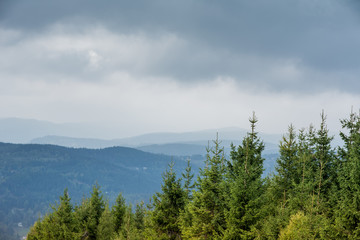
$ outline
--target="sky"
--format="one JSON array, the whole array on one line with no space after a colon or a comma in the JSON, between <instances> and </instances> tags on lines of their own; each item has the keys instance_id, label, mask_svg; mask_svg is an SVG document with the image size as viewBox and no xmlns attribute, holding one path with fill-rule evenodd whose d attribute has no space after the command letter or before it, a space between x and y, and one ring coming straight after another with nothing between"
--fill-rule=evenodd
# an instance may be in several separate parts
<instances>
[{"instance_id":1,"label":"sky","mask_svg":"<svg viewBox=\"0 0 360 240\"><path fill-rule=\"evenodd\" d=\"M66 0L60 1L36 0L0 0L0 118L16 117L43 120L59 123L74 122L91 124L109 129L102 137L107 138L124 137L153 132L179 132L230 127L249 128L248 119L254 110L259 120L258 130L267 133L284 133L291 122L297 128L308 127L311 122L318 127L322 110L326 113L328 126L333 133L340 130L340 119L347 118L352 108L357 112L360 101L360 3L356 0L231 0L226 1L204 0L147 0L125 1Z\"/></svg>"}]
</instances>

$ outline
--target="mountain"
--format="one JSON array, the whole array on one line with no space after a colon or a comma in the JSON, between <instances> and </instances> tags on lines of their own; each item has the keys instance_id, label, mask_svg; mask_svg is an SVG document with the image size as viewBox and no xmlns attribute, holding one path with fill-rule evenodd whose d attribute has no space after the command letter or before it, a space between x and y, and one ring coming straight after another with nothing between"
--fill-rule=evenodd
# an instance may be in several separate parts
<instances>
[{"instance_id":1,"label":"mountain","mask_svg":"<svg viewBox=\"0 0 360 240\"><path fill-rule=\"evenodd\" d=\"M55 123L46 121L42 121L30 119L10 118L0 119L0 142L18 143L50 144L68 147L83 148L103 148L115 146L124 146L138 148L154 145L181 144L193 144L207 147L208 142L216 138L217 133L225 148L229 147L231 142L238 144L246 134L247 130L234 127L230 128L212 129L207 130L175 133L167 132L151 133L125 138L115 129L110 126L98 126L94 124L86 123ZM281 137L279 134L269 134L259 133L260 137L267 143L277 145ZM117 138L108 138L105 136L120 136ZM170 150L167 148L160 153L165 153ZM199 148L198 146L191 146L192 149ZM166 147L172 148L171 145Z\"/></svg>"},{"instance_id":2,"label":"mountain","mask_svg":"<svg viewBox=\"0 0 360 240\"><path fill-rule=\"evenodd\" d=\"M114 140L97 139L93 138L79 138L63 136L48 135L43 137L35 138L30 141L30 143L35 144L46 144L55 145L74 148L84 148L97 149L110 147L117 146L128 146L131 144L124 144L124 141Z\"/></svg>"},{"instance_id":3,"label":"mountain","mask_svg":"<svg viewBox=\"0 0 360 240\"><path fill-rule=\"evenodd\" d=\"M194 143L179 143L159 144L155 144L142 146L135 148L137 149L148 152L159 154L163 154L173 156L188 156L190 157L196 155L205 155L208 143L203 142L199 141ZM225 148L224 149L225 155L229 156L231 149L231 142L236 146L240 145L240 141L231 141L227 140L222 142L221 146ZM278 154L278 145L270 143L265 143L265 147L264 154ZM209 144L211 145L211 141Z\"/></svg>"},{"instance_id":4,"label":"mountain","mask_svg":"<svg viewBox=\"0 0 360 240\"><path fill-rule=\"evenodd\" d=\"M104 194L111 204L119 193L122 192L127 201L134 203L141 200L147 201L151 195L160 190L162 179L162 174L172 159L175 160L175 170L179 176L186 166L186 158L172 157L162 154L149 153L136 149L125 147L113 147L101 149L69 148L55 145L33 144L18 144L0 143L0 233L6 229L17 229L19 223L26 228L33 224L41 214L49 211L49 204L53 204L63 192L65 188L68 188L70 196L75 203L79 203L85 194L91 193L91 188L96 182L100 185ZM202 145L186 144L168 144L163 145L146 146L142 149L148 151L156 149L161 152L172 149L180 154L184 151L188 152L192 149L194 154L202 149ZM278 154L264 154L265 160L264 164L265 170L264 176L273 170ZM193 171L195 175L203 165L204 155L191 155Z\"/></svg>"},{"instance_id":5,"label":"mountain","mask_svg":"<svg viewBox=\"0 0 360 240\"><path fill-rule=\"evenodd\" d=\"M107 140L103 139L87 138L76 138L72 137L51 135L32 139L30 143L43 144L50 144L69 147L84 148L101 148L115 146L123 146L132 147L140 149L144 149L147 151L173 155L185 155L200 154L204 153L209 142L216 138L217 133L222 144L225 148L229 148L231 143L238 145L246 134L246 130L239 128L223 128L218 130L214 129L199 131L180 133L155 133L145 134L137 136L125 138ZM277 152L277 146L281 136L276 134L269 134L259 133L259 135L266 143L267 151ZM181 148L175 150L175 146L180 147Z\"/></svg>"},{"instance_id":6,"label":"mountain","mask_svg":"<svg viewBox=\"0 0 360 240\"><path fill-rule=\"evenodd\" d=\"M49 204L54 203L67 187L73 202L79 202L85 194L91 193L91 188L96 182L100 185L105 196L109 199L110 203L114 201L117 196L121 191L128 201L134 202L142 200L147 201L151 195L160 190L162 175L171 160L169 156L148 153L135 149L123 147L116 147L101 149L81 149L69 148L51 145L23 144L16 144L0 143L0 232L3 224L14 228L20 221L24 227L32 225L39 215L49 210ZM186 168L186 162L174 157L176 170L179 174Z\"/></svg>"},{"instance_id":7,"label":"mountain","mask_svg":"<svg viewBox=\"0 0 360 240\"><path fill-rule=\"evenodd\" d=\"M137 147L137 149L147 152L155 153L159 154L163 154L171 156L184 156L201 155L205 155L206 153L206 147L203 145L198 144L176 143L171 143L167 144L156 144L148 145Z\"/></svg>"},{"instance_id":8,"label":"mountain","mask_svg":"<svg viewBox=\"0 0 360 240\"><path fill-rule=\"evenodd\" d=\"M74 137L82 137L101 136L101 132L106 130L103 129L105 128L99 129L92 125L87 123L56 123L45 121L41 121L32 119L10 118L4 118L0 120L0 142L19 143L29 143L32 139L41 137L49 135L62 135Z\"/></svg>"}]
</instances>

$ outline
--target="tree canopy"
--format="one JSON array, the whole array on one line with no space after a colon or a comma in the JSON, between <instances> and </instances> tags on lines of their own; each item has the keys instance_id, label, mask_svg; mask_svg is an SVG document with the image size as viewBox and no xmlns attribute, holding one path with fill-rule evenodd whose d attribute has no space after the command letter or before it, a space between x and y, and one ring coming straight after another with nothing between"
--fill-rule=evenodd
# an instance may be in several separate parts
<instances>
[{"instance_id":1,"label":"tree canopy","mask_svg":"<svg viewBox=\"0 0 360 240\"><path fill-rule=\"evenodd\" d=\"M154 194L150 202L146 205L142 202L136 204L135 211L120 193L114 205L110 207L98 185L94 185L90 198L84 198L79 205L72 205L69 192L65 190L58 204L53 206L52 211L37 221L32 227L28 235L28 240L39 239L360 239L360 116L352 112L348 119L341 120L343 131L339 134L345 144L336 148L332 144L333 136L330 136L326 123L326 116L323 111L320 116L321 121L318 129L310 125L307 129L303 128L297 130L291 123L279 144L276 172L266 177L263 176L263 159L264 144L256 130L258 119L254 113L250 119L250 130L243 138L239 146L232 145L230 156L225 156L221 142L217 137L208 148L204 165L194 183L190 160L179 178L173 169L175 162L171 163L163 174L161 191Z\"/></svg>"}]
</instances>

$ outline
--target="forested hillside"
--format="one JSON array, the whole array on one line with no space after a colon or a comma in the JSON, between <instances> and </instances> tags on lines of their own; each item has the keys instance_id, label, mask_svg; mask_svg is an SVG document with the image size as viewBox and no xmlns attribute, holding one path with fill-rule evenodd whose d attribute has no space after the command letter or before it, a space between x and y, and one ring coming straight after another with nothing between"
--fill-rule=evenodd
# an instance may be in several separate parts
<instances>
[{"instance_id":1,"label":"forested hillside","mask_svg":"<svg viewBox=\"0 0 360 240\"><path fill-rule=\"evenodd\" d=\"M135 149L120 147L116 147L96 150L92 149L75 149L49 145L23 144L10 144L0 143L0 239L10 239L10 236L4 237L5 233L13 234L12 229L20 223L25 228L30 226L37 220L40 215L50 210L50 206L62 193L64 189L68 188L74 202L80 202L84 195L90 192L92 185L97 182L101 186L108 199L114 202L119 192L123 192L128 202L134 202L140 199L148 200L152 193L160 189L161 175L172 157L143 152ZM178 172L186 168L186 162L175 158Z\"/></svg>"},{"instance_id":2,"label":"forested hillside","mask_svg":"<svg viewBox=\"0 0 360 240\"><path fill-rule=\"evenodd\" d=\"M94 186L90 197L83 200L81 204L72 204L67 189L63 194L58 205L42 219L34 224L27 239L360 239L360 116L351 112L350 117L341 121L343 129L340 135L345 145L335 149L331 145L333 137L329 135L326 123L326 116L322 113L320 126L297 130L291 125L281 141L275 174L262 179L264 159L262 155L265 146L256 131L257 120L254 114L250 121L250 131L239 146L232 146L230 157L225 157L218 138L213 143L212 149L208 149L207 158L198 178L194 180L190 164L181 175L174 171L174 165L170 164L163 177L161 190L155 193L150 204L146 206L141 202L135 206L126 205L121 192L112 208L105 200L98 185Z\"/></svg>"},{"instance_id":3,"label":"forested hillside","mask_svg":"<svg viewBox=\"0 0 360 240\"><path fill-rule=\"evenodd\" d=\"M120 147L115 147L103 149L78 149L62 147L51 145L27 144L14 144L0 143L0 239L10 239L18 234L25 235L28 228L42 215L50 210L49 204L55 201L65 188L69 190L73 203L79 203L84 196L90 192L92 185L99 182L106 197L112 205L120 191L129 203L135 203L143 200L147 202L154 192L160 190L162 180L161 175L165 170L172 157L158 154L152 154L130 148ZM185 169L187 156L173 158L176 163L175 170L178 174ZM203 166L204 156L200 155L190 156L193 168L197 174L199 166ZM276 155L264 155L267 159L266 166L268 172L273 169Z\"/></svg>"}]
</instances>

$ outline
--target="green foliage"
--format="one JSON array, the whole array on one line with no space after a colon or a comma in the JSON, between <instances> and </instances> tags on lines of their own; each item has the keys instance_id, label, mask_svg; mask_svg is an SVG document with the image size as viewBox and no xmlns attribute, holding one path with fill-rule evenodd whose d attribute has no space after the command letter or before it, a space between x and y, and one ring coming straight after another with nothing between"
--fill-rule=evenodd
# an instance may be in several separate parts
<instances>
[{"instance_id":1,"label":"green foliage","mask_svg":"<svg viewBox=\"0 0 360 240\"><path fill-rule=\"evenodd\" d=\"M115 232L118 232L122 226L123 225L125 213L127 208L126 206L125 199L122 195L121 193L120 193L117 198L115 204L112 209L112 214L114 217L114 228Z\"/></svg>"},{"instance_id":2,"label":"green foliage","mask_svg":"<svg viewBox=\"0 0 360 240\"><path fill-rule=\"evenodd\" d=\"M163 234L167 235L169 239L179 239L181 234L180 231L178 219L179 219L180 211L184 210L186 199L186 194L181 184L181 179L176 177L176 174L173 169L174 162L169 164L169 170L168 168L163 176L162 192L155 194L153 198L153 205L154 209L152 213L152 221L153 221L155 230L161 235Z\"/></svg>"},{"instance_id":3,"label":"green foliage","mask_svg":"<svg viewBox=\"0 0 360 240\"><path fill-rule=\"evenodd\" d=\"M188 204L185 211L182 213L181 222L181 227L184 238L200 239L213 238L222 238L225 225L225 218L224 214L225 206L225 187L224 183L225 167L225 159L223 153L223 148L220 148L220 143L217 137L214 142L214 146L212 149L208 148L207 153L206 165L204 169L200 170L200 175L197 181L197 190L193 196L193 201Z\"/></svg>"},{"instance_id":4,"label":"green foliage","mask_svg":"<svg viewBox=\"0 0 360 240\"><path fill-rule=\"evenodd\" d=\"M144 227L145 215L145 210L144 203L142 200L141 203L136 205L135 213L134 218L135 226L137 230L143 231L145 226Z\"/></svg>"},{"instance_id":5,"label":"green foliage","mask_svg":"<svg viewBox=\"0 0 360 240\"><path fill-rule=\"evenodd\" d=\"M93 188L89 202L88 214L84 222L88 236L88 239L91 240L96 239L97 233L97 226L99 225L100 219L104 210L105 210L105 201L103 200L103 196L101 193L100 188L97 183Z\"/></svg>"},{"instance_id":6,"label":"green foliage","mask_svg":"<svg viewBox=\"0 0 360 240\"><path fill-rule=\"evenodd\" d=\"M108 206L106 205L104 210L99 220L99 223L97 227L97 238L95 239L102 240L109 240L113 239L115 224L114 217L111 213Z\"/></svg>"},{"instance_id":7,"label":"green foliage","mask_svg":"<svg viewBox=\"0 0 360 240\"><path fill-rule=\"evenodd\" d=\"M94 186L90 198L84 198L81 204L72 206L67 189L62 196L58 204L53 207L52 211L36 222L30 230L28 236L29 240L53 239L207 239L360 239L360 116L351 112L349 119L341 120L343 131L340 135L344 142L344 146L335 151L331 145L333 137L329 136L324 113L322 113L320 127L317 131L311 124L308 130L300 129L297 134L291 124L279 145L280 154L277 160L277 173L262 179L264 157L261 156L265 146L255 130L257 122L255 115L250 119L251 131L244 137L242 142L238 147L232 146L230 159L226 160L218 138L214 142L214 148L208 148L204 168L201 169L193 190L191 167L189 160L182 179L176 176L173 161L164 173L160 192L156 192L146 210L144 203L137 204L133 212L131 205L126 205L123 195L119 194L111 210L105 201L98 184Z\"/></svg>"},{"instance_id":8,"label":"green foliage","mask_svg":"<svg viewBox=\"0 0 360 240\"><path fill-rule=\"evenodd\" d=\"M334 173L335 155L334 151L331 146L331 142L333 139L333 137L328 136L329 129L328 131L326 124L326 117L322 111L321 118L321 123L320 128L317 132L315 139L315 154L314 154L316 166L316 173L317 193L317 204L319 205L321 201L325 202L329 200L328 196L329 197L332 184L336 184L336 176Z\"/></svg>"},{"instance_id":9,"label":"green foliage","mask_svg":"<svg viewBox=\"0 0 360 240\"><path fill-rule=\"evenodd\" d=\"M116 239L132 239L137 240L144 239L141 229L140 231L136 226L135 217L132 211L132 206L130 205L128 206L127 206L124 217L124 221L122 226L120 230L118 235L117 235Z\"/></svg>"},{"instance_id":10,"label":"green foliage","mask_svg":"<svg viewBox=\"0 0 360 240\"><path fill-rule=\"evenodd\" d=\"M299 163L297 151L298 151L298 147L296 141L296 134L293 125L290 125L288 129L287 135L283 136L282 140L279 145L279 151L280 155L277 161L277 165L276 169L278 174L276 178L279 193L284 193L283 204L285 204L286 200L286 194L290 193L294 187L294 185L299 183L298 181L300 180L298 168L301 167L297 164Z\"/></svg>"},{"instance_id":11,"label":"green foliage","mask_svg":"<svg viewBox=\"0 0 360 240\"><path fill-rule=\"evenodd\" d=\"M343 128L348 131L348 136L344 133L340 134L345 143L344 147L339 149L339 153L342 158L340 171L339 172L338 179L340 187L338 204L336 211L336 222L337 228L341 236L351 239L358 239L360 236L360 166L360 116L351 112L349 119L345 119L341 121Z\"/></svg>"},{"instance_id":12,"label":"green foliage","mask_svg":"<svg viewBox=\"0 0 360 240\"><path fill-rule=\"evenodd\" d=\"M306 215L300 211L299 212L291 216L289 224L282 230L279 236L279 240L293 240L316 239L335 239L328 234L331 233L331 229L329 221L325 216L321 215Z\"/></svg>"},{"instance_id":13,"label":"green foliage","mask_svg":"<svg viewBox=\"0 0 360 240\"><path fill-rule=\"evenodd\" d=\"M102 188L103 192L107 192L107 196L110 202L114 202L119 192L123 193L127 200L134 203L143 199L146 200L151 197L154 192L159 191L162 179L160 174L165 171L167 165L172 159L168 156L148 153L131 148L119 147L114 147L103 149L89 149L69 148L51 145L0 143L0 236L7 236L3 239L9 239L8 235L12 233L17 240L21 237L16 237L18 230L26 231L38 219L39 215L45 215L49 210L49 205L54 203L67 187L75 204L81 202L83 195L92 191L92 185L97 181ZM186 167L186 162L175 158L177 162L175 171L179 173ZM16 227L19 222L23 224L23 228Z\"/></svg>"},{"instance_id":14,"label":"green foliage","mask_svg":"<svg viewBox=\"0 0 360 240\"><path fill-rule=\"evenodd\" d=\"M74 217L73 210L67 190L65 190L63 196L60 197L60 202L57 206L53 207L53 212L47 215L41 222L39 220L32 228L29 234L28 239L68 239L76 239L80 236L77 232L78 228L78 223Z\"/></svg>"},{"instance_id":15,"label":"green foliage","mask_svg":"<svg viewBox=\"0 0 360 240\"><path fill-rule=\"evenodd\" d=\"M311 124L307 132L305 132L305 129L300 129L297 138L297 155L296 157L297 161L296 166L297 174L297 179L294 179L293 186L293 190L290 194L288 204L290 208L296 211L298 210L305 211L306 205L310 196L312 196L315 191L316 186L316 182L314 182L315 176L315 162L314 158L315 146L314 148L315 140L315 130Z\"/></svg>"},{"instance_id":16,"label":"green foliage","mask_svg":"<svg viewBox=\"0 0 360 240\"><path fill-rule=\"evenodd\" d=\"M251 130L243 140L242 144L237 149L232 145L231 160L229 163L228 174L229 197L227 214L226 216L227 228L225 236L226 239L246 239L252 237L251 228L258 220L260 217L261 197L264 191L263 185L263 181L261 178L263 171L263 163L264 159L261 155L264 148L263 142L259 139L258 134L255 130L257 119L254 113L251 119L249 119L251 126Z\"/></svg>"},{"instance_id":17,"label":"green foliage","mask_svg":"<svg viewBox=\"0 0 360 240\"><path fill-rule=\"evenodd\" d=\"M189 158L187 161L187 166L185 170L185 173L182 173L182 176L184 180L184 188L186 195L186 200L190 200L192 199L191 190L195 187L195 183L193 183L194 172L193 174Z\"/></svg>"}]
</instances>

